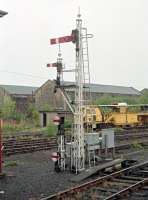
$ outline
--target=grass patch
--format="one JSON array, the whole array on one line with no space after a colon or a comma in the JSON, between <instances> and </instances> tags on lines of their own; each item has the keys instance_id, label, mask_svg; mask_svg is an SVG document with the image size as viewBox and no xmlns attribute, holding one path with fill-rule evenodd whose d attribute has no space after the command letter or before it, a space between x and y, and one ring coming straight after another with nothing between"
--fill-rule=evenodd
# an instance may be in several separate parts
<instances>
[{"instance_id":1,"label":"grass patch","mask_svg":"<svg viewBox=\"0 0 148 200\"><path fill-rule=\"evenodd\" d=\"M36 127L32 124L27 124L21 123L19 124L4 124L3 127L3 134L6 135L15 135L16 133L23 132L31 132L31 133L40 131L45 132L46 132L46 128Z\"/></svg>"},{"instance_id":2,"label":"grass patch","mask_svg":"<svg viewBox=\"0 0 148 200\"><path fill-rule=\"evenodd\" d=\"M139 143L137 142L139 141L134 141L131 143L131 147L134 149L143 149L143 146Z\"/></svg>"},{"instance_id":3,"label":"grass patch","mask_svg":"<svg viewBox=\"0 0 148 200\"><path fill-rule=\"evenodd\" d=\"M11 161L13 162L8 162L4 163L4 167L13 167L18 165L19 164L15 161Z\"/></svg>"},{"instance_id":4,"label":"grass patch","mask_svg":"<svg viewBox=\"0 0 148 200\"><path fill-rule=\"evenodd\" d=\"M123 132L124 131L123 128L119 127L116 127L114 130L114 131L117 135L119 132L119 134Z\"/></svg>"}]
</instances>

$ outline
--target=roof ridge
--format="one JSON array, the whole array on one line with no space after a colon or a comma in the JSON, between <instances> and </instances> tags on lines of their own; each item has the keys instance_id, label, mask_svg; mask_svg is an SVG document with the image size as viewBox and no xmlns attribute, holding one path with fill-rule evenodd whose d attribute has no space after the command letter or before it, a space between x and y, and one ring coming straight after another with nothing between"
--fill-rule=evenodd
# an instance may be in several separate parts
<instances>
[{"instance_id":1,"label":"roof ridge","mask_svg":"<svg viewBox=\"0 0 148 200\"><path fill-rule=\"evenodd\" d=\"M10 94L11 94L15 95L13 94L20 95L20 94L23 95L29 95L35 92L36 89L37 91L38 87L28 86L13 85L0 85L0 88L4 89L4 90Z\"/></svg>"},{"instance_id":2,"label":"roof ridge","mask_svg":"<svg viewBox=\"0 0 148 200\"><path fill-rule=\"evenodd\" d=\"M5 84L0 84L0 88L2 86L11 86L24 87L30 87L39 88L37 86L33 86L23 85L13 85L7 84L9 85Z\"/></svg>"},{"instance_id":3,"label":"roof ridge","mask_svg":"<svg viewBox=\"0 0 148 200\"><path fill-rule=\"evenodd\" d=\"M106 84L94 83L93 83L89 83L92 85L96 85L107 86L120 87L128 88L132 88L138 91L139 91L139 90L131 86L115 85L110 84ZM63 81L66 83L75 83L72 81Z\"/></svg>"}]
</instances>

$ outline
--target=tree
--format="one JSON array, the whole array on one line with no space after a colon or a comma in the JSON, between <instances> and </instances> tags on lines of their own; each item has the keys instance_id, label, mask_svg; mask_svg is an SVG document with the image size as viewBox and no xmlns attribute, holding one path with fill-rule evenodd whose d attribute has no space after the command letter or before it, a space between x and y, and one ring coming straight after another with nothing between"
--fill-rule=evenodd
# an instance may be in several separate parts
<instances>
[{"instance_id":1,"label":"tree","mask_svg":"<svg viewBox=\"0 0 148 200\"><path fill-rule=\"evenodd\" d=\"M39 113L36 108L34 104L32 103L30 103L28 109L28 116L33 122L37 127L39 124Z\"/></svg>"},{"instance_id":2,"label":"tree","mask_svg":"<svg viewBox=\"0 0 148 200\"><path fill-rule=\"evenodd\" d=\"M136 104L140 103L140 102L142 99L142 98L146 99L143 97L139 97L127 96L117 96L111 97L113 96L105 95L107 96L102 96L97 99L95 103L98 105L101 104L107 105L111 104L115 104L119 103L124 102L128 104ZM147 100L148 100L148 99L146 96ZM139 99L141 98L141 100Z\"/></svg>"},{"instance_id":3,"label":"tree","mask_svg":"<svg viewBox=\"0 0 148 200\"><path fill-rule=\"evenodd\" d=\"M43 110L46 111L51 111L52 110L50 105L48 104L44 104L43 106Z\"/></svg>"},{"instance_id":4,"label":"tree","mask_svg":"<svg viewBox=\"0 0 148 200\"><path fill-rule=\"evenodd\" d=\"M16 105L15 101L14 101L10 99L6 99L3 106L2 105L1 112L1 116L5 119L12 119L14 117L16 110Z\"/></svg>"},{"instance_id":5,"label":"tree","mask_svg":"<svg viewBox=\"0 0 148 200\"><path fill-rule=\"evenodd\" d=\"M101 105L102 104L106 105L114 103L113 102L113 97L108 95L104 96L102 96L97 99L95 103L95 104L99 105L100 104Z\"/></svg>"},{"instance_id":6,"label":"tree","mask_svg":"<svg viewBox=\"0 0 148 200\"><path fill-rule=\"evenodd\" d=\"M148 104L148 92L146 92L146 93L139 97L139 103L144 104Z\"/></svg>"}]
</instances>

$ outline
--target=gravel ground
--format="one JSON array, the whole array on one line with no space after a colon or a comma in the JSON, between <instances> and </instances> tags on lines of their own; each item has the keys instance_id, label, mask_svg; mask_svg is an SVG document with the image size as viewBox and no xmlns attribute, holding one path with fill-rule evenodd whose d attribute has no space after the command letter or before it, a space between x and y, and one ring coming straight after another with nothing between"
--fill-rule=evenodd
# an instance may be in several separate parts
<instances>
[{"instance_id":1,"label":"gravel ground","mask_svg":"<svg viewBox=\"0 0 148 200\"><path fill-rule=\"evenodd\" d=\"M11 165L11 163L16 162L17 164L16 166L8 166L4 168L4 172L8 173L6 178L0 179L0 200L37 200L41 198L73 186L74 186L74 183L70 183L69 179L76 175L66 172L57 174L53 169L54 168L53 163L50 159L50 154L51 156L52 151L39 151L41 152L27 153L28 154L15 155L5 158L5 163L9 163ZM139 161L143 161L148 160L148 149L142 151L138 154L134 155L134 157L131 153L131 158L138 159Z\"/></svg>"},{"instance_id":2,"label":"gravel ground","mask_svg":"<svg viewBox=\"0 0 148 200\"><path fill-rule=\"evenodd\" d=\"M74 175L67 172L57 174L53 169L53 163L50 159L51 151L42 151L40 152L28 153L26 154L18 155L7 157L6 156L5 161L10 163L14 162L14 161L18 163L17 166L8 166L4 168L4 172L6 172L8 176L6 178L0 179L0 200L29 200L27 199L34 200L39 199L48 195L67 188L73 185L72 184L69 180ZM5 191L3 195L1 191Z\"/></svg>"}]
</instances>

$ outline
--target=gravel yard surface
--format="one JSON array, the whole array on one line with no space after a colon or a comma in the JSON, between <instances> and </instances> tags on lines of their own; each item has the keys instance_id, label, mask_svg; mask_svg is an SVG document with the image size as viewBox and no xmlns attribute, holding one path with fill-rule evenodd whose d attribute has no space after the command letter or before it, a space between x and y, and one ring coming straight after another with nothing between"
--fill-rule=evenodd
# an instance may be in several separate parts
<instances>
[{"instance_id":1,"label":"gravel yard surface","mask_svg":"<svg viewBox=\"0 0 148 200\"><path fill-rule=\"evenodd\" d=\"M17 166L8 166L4 168L4 172L6 172L8 176L6 178L0 179L0 200L37 200L50 194L58 191L63 190L73 185L72 184L69 180L74 175L69 173L70 172L58 173L54 172L53 167L53 163L50 159L51 151L43 151L39 152L29 153L26 154L10 156L5 158L5 162L10 164L14 162L14 161L17 162Z\"/></svg>"},{"instance_id":2,"label":"gravel yard surface","mask_svg":"<svg viewBox=\"0 0 148 200\"><path fill-rule=\"evenodd\" d=\"M4 172L6 172L7 176L0 180L0 200L37 200L43 197L49 196L49 195L65 189L73 186L76 184L69 181L74 175L69 172L59 173L54 172L53 168L54 168L53 162L49 159L52 151L39 151L41 152L27 153L28 154L14 155L9 157L5 157L5 161L6 165L4 168ZM140 150L140 152L133 155L131 153L131 158L136 159L140 161L144 161L148 160L148 149L144 150ZM14 162L18 164L13 166L13 165ZM129 152L124 152L127 153Z\"/></svg>"}]
</instances>

